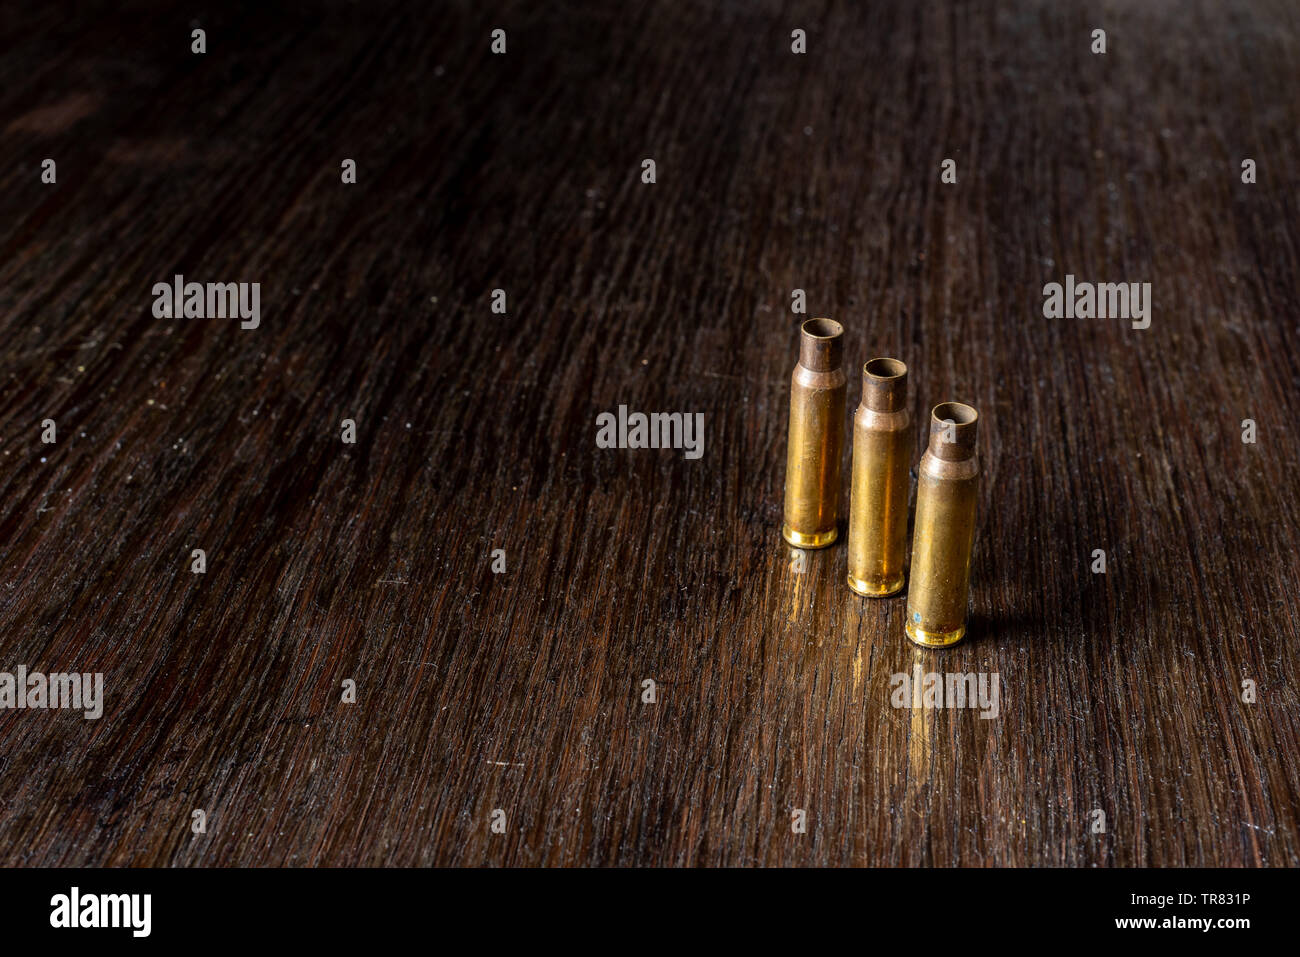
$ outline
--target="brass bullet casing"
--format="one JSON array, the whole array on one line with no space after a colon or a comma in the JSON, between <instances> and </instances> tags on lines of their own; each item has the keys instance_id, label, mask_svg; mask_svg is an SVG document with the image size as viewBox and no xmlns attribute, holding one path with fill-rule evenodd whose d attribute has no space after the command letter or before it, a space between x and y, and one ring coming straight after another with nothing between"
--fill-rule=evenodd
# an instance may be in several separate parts
<instances>
[{"instance_id":1,"label":"brass bullet casing","mask_svg":"<svg viewBox=\"0 0 1300 957\"><path fill-rule=\"evenodd\" d=\"M836 540L845 413L846 378L842 365L842 325L825 317L806 320L801 326L800 357L792 375L784 513L783 538L792 545L804 549L825 547Z\"/></svg>"},{"instance_id":2,"label":"brass bullet casing","mask_svg":"<svg viewBox=\"0 0 1300 957\"><path fill-rule=\"evenodd\" d=\"M903 586L908 508L909 476L913 447L912 420L908 405L906 364L893 358L875 358L864 365L862 397L854 418L851 495L848 534L848 586L857 593L869 597L883 597L897 593Z\"/></svg>"},{"instance_id":3,"label":"brass bullet casing","mask_svg":"<svg viewBox=\"0 0 1300 957\"><path fill-rule=\"evenodd\" d=\"M977 410L961 403L950 402L935 406L931 415L929 445L920 462L907 610L906 633L911 640L923 646L940 647L954 644L964 637L966 630L971 555L974 535L979 468L976 446Z\"/></svg>"}]
</instances>

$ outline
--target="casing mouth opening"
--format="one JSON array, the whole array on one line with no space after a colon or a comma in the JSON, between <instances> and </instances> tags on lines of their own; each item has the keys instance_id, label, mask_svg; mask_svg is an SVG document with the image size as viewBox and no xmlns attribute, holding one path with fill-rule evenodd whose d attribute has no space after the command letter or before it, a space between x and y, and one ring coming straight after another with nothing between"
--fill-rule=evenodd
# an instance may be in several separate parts
<instances>
[{"instance_id":1,"label":"casing mouth opening","mask_svg":"<svg viewBox=\"0 0 1300 957\"><path fill-rule=\"evenodd\" d=\"M895 380L907 375L907 366L900 360L890 358L880 357L868 361L864 366L864 373L871 378L883 380Z\"/></svg>"},{"instance_id":2,"label":"casing mouth opening","mask_svg":"<svg viewBox=\"0 0 1300 957\"><path fill-rule=\"evenodd\" d=\"M837 322L828 318L815 318L804 321L801 327L802 332L806 335L816 339L832 339L842 335L843 327Z\"/></svg>"},{"instance_id":3,"label":"casing mouth opening","mask_svg":"<svg viewBox=\"0 0 1300 957\"><path fill-rule=\"evenodd\" d=\"M978 419L978 413L973 407L957 402L946 402L935 406L932 412L932 418L935 423L942 423L946 425L950 421L959 426L967 426L974 425Z\"/></svg>"}]
</instances>

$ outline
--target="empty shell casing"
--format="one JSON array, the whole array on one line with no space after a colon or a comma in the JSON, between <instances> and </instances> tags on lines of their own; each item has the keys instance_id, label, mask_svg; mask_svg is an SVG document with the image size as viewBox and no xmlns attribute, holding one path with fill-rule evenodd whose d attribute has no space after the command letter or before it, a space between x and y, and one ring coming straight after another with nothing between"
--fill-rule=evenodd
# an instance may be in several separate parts
<instances>
[{"instance_id":1,"label":"empty shell casing","mask_svg":"<svg viewBox=\"0 0 1300 957\"><path fill-rule=\"evenodd\" d=\"M917 496L907 612L906 633L910 639L921 645L941 647L957 643L966 633L971 555L974 535L979 466L976 450L977 411L969 406L951 402L936 406L931 413L929 445L919 465Z\"/></svg>"},{"instance_id":2,"label":"empty shell casing","mask_svg":"<svg viewBox=\"0 0 1300 957\"><path fill-rule=\"evenodd\" d=\"M876 357L864 365L862 397L854 418L850 512L848 532L848 584L852 590L864 596L881 597L897 593L903 587L910 465L912 460L913 432L907 397L907 367L901 360Z\"/></svg>"},{"instance_id":3,"label":"empty shell casing","mask_svg":"<svg viewBox=\"0 0 1300 957\"><path fill-rule=\"evenodd\" d=\"M783 537L789 544L802 548L821 548L836 540L845 411L846 377L842 367L842 328L838 322L821 317L805 321L801 328L799 361L792 374L784 512Z\"/></svg>"}]
</instances>

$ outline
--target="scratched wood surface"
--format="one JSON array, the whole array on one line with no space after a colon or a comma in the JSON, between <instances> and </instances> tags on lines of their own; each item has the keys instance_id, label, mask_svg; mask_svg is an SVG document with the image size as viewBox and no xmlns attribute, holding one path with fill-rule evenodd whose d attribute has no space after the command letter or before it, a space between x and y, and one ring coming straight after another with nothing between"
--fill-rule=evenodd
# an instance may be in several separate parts
<instances>
[{"instance_id":1,"label":"scratched wood surface","mask_svg":"<svg viewBox=\"0 0 1300 957\"><path fill-rule=\"evenodd\" d=\"M1300 13L1291 4L874 3L565 3L563 12L505 0L428 9L345 3L280 13L258 4L185 16L134 5L7 5L0 28L0 670L103 672L105 712L0 711L0 863L73 865L1295 865L1300 862L1300 438L1296 437L1300 250ZM908 646L902 599L858 600L844 586L844 545L812 554L799 575L779 537L789 376L796 354L792 289L806 289L809 312L842 321L851 371L875 354L910 364L917 420L943 399L979 407L983 476L973 573L971 642L941 654ZM1042 286L1069 273L1084 281L1152 282L1152 323L1044 318ZM705 414L705 453L597 449L595 419L619 407ZM151 286L180 272L189 280L260 282L261 321L153 318ZM1000 713L892 708L891 674L924 670L999 674ZM190 54L192 26L207 30L207 54ZM508 31L505 56L488 50L495 27ZM1107 30L1107 54L1089 52L1095 27ZM794 28L807 30L808 54L790 52ZM943 159L956 159L957 184L939 182ZM357 184L340 183L343 159L356 159ZM1094 548L1107 552L1107 574L1089 572ZM493 289L507 290L506 315L490 311ZM1242 159L1257 161L1258 182L1241 182Z\"/></svg>"}]
</instances>

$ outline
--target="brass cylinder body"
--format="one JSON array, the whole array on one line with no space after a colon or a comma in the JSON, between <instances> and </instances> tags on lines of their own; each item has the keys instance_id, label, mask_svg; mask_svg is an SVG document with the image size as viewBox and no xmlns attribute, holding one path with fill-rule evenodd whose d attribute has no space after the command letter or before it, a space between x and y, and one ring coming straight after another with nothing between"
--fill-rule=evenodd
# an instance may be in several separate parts
<instances>
[{"instance_id":1,"label":"brass cylinder body","mask_svg":"<svg viewBox=\"0 0 1300 957\"><path fill-rule=\"evenodd\" d=\"M911 640L924 646L941 647L959 642L966 632L971 554L974 536L979 466L976 448L977 410L959 403L945 403L935 407L931 415L929 445L920 462L907 612L906 633Z\"/></svg>"},{"instance_id":2,"label":"brass cylinder body","mask_svg":"<svg viewBox=\"0 0 1300 957\"><path fill-rule=\"evenodd\" d=\"M801 324L800 359L792 374L784 512L783 538L798 548L821 548L836 541L845 410L846 378L842 365L842 327L836 321L817 317Z\"/></svg>"},{"instance_id":3,"label":"brass cylinder body","mask_svg":"<svg viewBox=\"0 0 1300 957\"><path fill-rule=\"evenodd\" d=\"M854 592L871 598L896 594L903 587L910 463L912 459L912 420L908 406L906 365L897 359L875 358L864 365L862 397L854 418L850 515L848 531L848 585Z\"/></svg>"}]
</instances>

